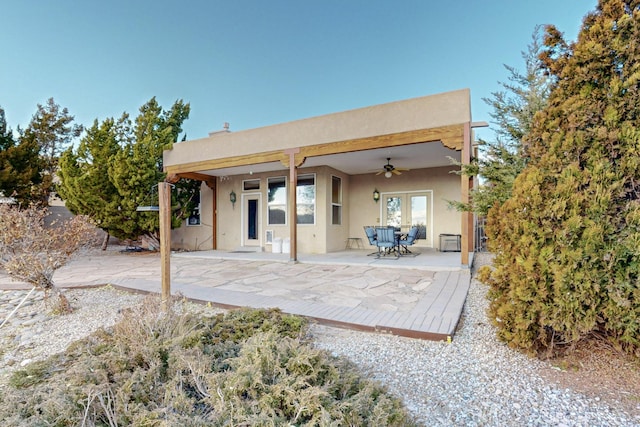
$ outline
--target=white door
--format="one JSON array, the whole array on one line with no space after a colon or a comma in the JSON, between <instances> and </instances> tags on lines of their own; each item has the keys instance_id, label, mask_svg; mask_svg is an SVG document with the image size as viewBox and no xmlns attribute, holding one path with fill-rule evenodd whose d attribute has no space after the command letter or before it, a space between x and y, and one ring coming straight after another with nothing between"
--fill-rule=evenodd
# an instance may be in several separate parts
<instances>
[{"instance_id":1,"label":"white door","mask_svg":"<svg viewBox=\"0 0 640 427\"><path fill-rule=\"evenodd\" d=\"M243 210L242 215L242 246L260 246L260 235L261 231L260 222L260 194L255 193L253 194L243 194L242 197L243 200L242 205Z\"/></svg>"},{"instance_id":2,"label":"white door","mask_svg":"<svg viewBox=\"0 0 640 427\"><path fill-rule=\"evenodd\" d=\"M403 192L383 194L382 216L383 220L381 224L400 228L406 232L413 226L419 226L418 240L415 243L416 246L429 247L433 247L431 210L432 202L432 193L428 191L421 192Z\"/></svg>"}]
</instances>

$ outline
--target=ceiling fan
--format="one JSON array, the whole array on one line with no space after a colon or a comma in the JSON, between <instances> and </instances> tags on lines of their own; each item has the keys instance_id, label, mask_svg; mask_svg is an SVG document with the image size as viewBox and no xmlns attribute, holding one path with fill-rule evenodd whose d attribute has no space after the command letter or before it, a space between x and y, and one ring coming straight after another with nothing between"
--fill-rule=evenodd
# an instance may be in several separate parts
<instances>
[{"instance_id":1,"label":"ceiling fan","mask_svg":"<svg viewBox=\"0 0 640 427\"><path fill-rule=\"evenodd\" d=\"M383 166L382 170L381 170L375 174L377 175L381 175L380 174L384 173L386 178L390 178L393 174L399 175L403 172L401 171L407 171L411 169L405 168L397 168L390 164L390 158L387 158L387 164Z\"/></svg>"}]
</instances>

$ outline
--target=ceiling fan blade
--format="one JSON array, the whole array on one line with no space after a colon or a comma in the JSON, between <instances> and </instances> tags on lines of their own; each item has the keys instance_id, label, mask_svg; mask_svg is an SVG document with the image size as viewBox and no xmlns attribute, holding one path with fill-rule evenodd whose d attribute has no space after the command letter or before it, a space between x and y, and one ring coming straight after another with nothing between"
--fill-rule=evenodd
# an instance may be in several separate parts
<instances>
[{"instance_id":1,"label":"ceiling fan blade","mask_svg":"<svg viewBox=\"0 0 640 427\"><path fill-rule=\"evenodd\" d=\"M399 169L393 169L391 172L397 175L401 175L402 174Z\"/></svg>"},{"instance_id":2,"label":"ceiling fan blade","mask_svg":"<svg viewBox=\"0 0 640 427\"><path fill-rule=\"evenodd\" d=\"M407 168L396 168L396 170L403 171L408 171L411 169Z\"/></svg>"},{"instance_id":3,"label":"ceiling fan blade","mask_svg":"<svg viewBox=\"0 0 640 427\"><path fill-rule=\"evenodd\" d=\"M379 175L385 172L386 171L382 170L378 172L374 175Z\"/></svg>"}]
</instances>

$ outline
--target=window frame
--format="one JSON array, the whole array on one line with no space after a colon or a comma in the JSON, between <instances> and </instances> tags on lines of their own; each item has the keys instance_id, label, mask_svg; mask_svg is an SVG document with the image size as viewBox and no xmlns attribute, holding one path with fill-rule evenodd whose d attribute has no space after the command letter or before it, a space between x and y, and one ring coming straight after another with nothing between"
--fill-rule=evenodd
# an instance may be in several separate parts
<instances>
[{"instance_id":1,"label":"window frame","mask_svg":"<svg viewBox=\"0 0 640 427\"><path fill-rule=\"evenodd\" d=\"M316 225L317 211L317 178L316 173L306 173L298 176L296 188L296 223L303 226ZM303 204L299 203L299 199L297 191L301 188L300 183L300 178L305 179L313 178L313 202ZM300 222L299 219L300 216L298 212L298 207L301 205L313 205L311 210L313 218L313 222Z\"/></svg>"},{"instance_id":2,"label":"window frame","mask_svg":"<svg viewBox=\"0 0 640 427\"><path fill-rule=\"evenodd\" d=\"M242 185L243 191L259 191L261 186L261 181L258 177L258 179L247 179L242 181ZM247 187L248 182L249 183L254 183L252 182L257 182L257 187Z\"/></svg>"},{"instance_id":3,"label":"window frame","mask_svg":"<svg viewBox=\"0 0 640 427\"><path fill-rule=\"evenodd\" d=\"M343 191L342 178L338 176L331 175L331 225L340 226L342 225L343 209ZM338 202L334 201L334 190L333 186L336 179L337 179L339 184L338 193ZM336 223L334 208L338 208L339 215L338 222Z\"/></svg>"},{"instance_id":4,"label":"window frame","mask_svg":"<svg viewBox=\"0 0 640 427\"><path fill-rule=\"evenodd\" d=\"M286 176L276 176L272 177L267 177L267 225L287 225L288 215L288 185ZM282 180L284 181L285 200L283 204L279 203L277 204L269 201L269 193L271 186L271 181ZM284 223L271 222L271 211L272 207L277 207L282 209L284 213Z\"/></svg>"},{"instance_id":5,"label":"window frame","mask_svg":"<svg viewBox=\"0 0 640 427\"><path fill-rule=\"evenodd\" d=\"M191 227L202 226L201 213L201 206L202 194L202 190L200 189L197 194L197 204L192 210L190 215L186 219L186 226ZM192 223L192 218L197 218L197 223Z\"/></svg>"}]
</instances>

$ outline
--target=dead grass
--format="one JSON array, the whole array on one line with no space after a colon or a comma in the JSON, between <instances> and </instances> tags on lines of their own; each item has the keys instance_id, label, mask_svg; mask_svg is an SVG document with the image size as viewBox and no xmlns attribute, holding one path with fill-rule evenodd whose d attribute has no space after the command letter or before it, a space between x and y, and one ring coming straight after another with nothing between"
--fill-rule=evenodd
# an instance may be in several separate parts
<instances>
[{"instance_id":1,"label":"dead grass","mask_svg":"<svg viewBox=\"0 0 640 427\"><path fill-rule=\"evenodd\" d=\"M574 351L562 357L550 360L551 367L544 369L540 372L543 378L561 387L570 389L606 403L612 407L621 409L633 416L640 416L640 361L626 354L616 350L600 340L593 340L580 343Z\"/></svg>"}]
</instances>

